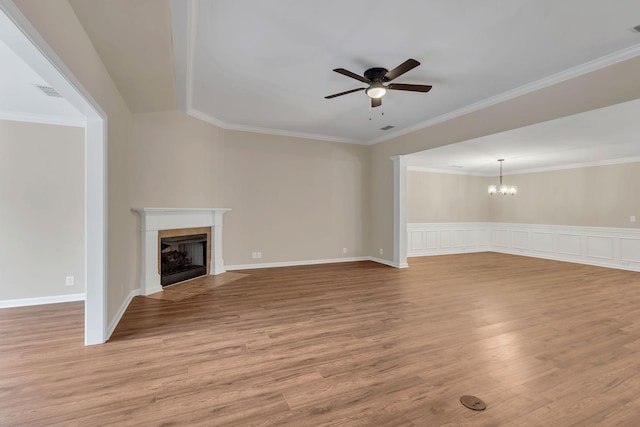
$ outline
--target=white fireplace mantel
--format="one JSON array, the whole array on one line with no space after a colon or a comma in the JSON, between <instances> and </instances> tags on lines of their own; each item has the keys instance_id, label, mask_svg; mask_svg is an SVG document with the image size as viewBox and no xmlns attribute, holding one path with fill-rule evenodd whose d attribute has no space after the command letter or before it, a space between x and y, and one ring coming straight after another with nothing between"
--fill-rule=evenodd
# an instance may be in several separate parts
<instances>
[{"instance_id":1,"label":"white fireplace mantel","mask_svg":"<svg viewBox=\"0 0 640 427\"><path fill-rule=\"evenodd\" d=\"M222 215L231 209L225 208L133 208L141 217L141 269L140 286L143 294L148 295L162 290L158 261L158 231L163 230L202 227L211 227L211 252L209 256L210 275L216 275L225 272L224 262L222 256Z\"/></svg>"}]
</instances>

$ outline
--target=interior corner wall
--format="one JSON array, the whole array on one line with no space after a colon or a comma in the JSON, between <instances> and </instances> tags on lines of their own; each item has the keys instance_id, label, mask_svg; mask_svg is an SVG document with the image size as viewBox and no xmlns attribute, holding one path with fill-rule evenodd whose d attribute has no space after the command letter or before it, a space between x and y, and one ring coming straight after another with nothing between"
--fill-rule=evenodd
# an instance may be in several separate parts
<instances>
[{"instance_id":1,"label":"interior corner wall","mask_svg":"<svg viewBox=\"0 0 640 427\"><path fill-rule=\"evenodd\" d=\"M85 293L84 238L84 128L0 120L0 229L2 233L0 244L0 300L41 298ZM65 276L74 276L74 286L66 286Z\"/></svg>"},{"instance_id":2,"label":"interior corner wall","mask_svg":"<svg viewBox=\"0 0 640 427\"><path fill-rule=\"evenodd\" d=\"M136 216L131 210L129 191L130 182L129 169L131 145L131 114L122 97L109 75L102 61L67 0L51 0L44 2L36 0L16 0L14 3L107 115L106 163L107 167L107 208L106 219L108 231L106 261L107 266L106 299L106 310L107 324L111 323L116 317L129 296L139 285L139 249Z\"/></svg>"},{"instance_id":3,"label":"interior corner wall","mask_svg":"<svg viewBox=\"0 0 640 427\"><path fill-rule=\"evenodd\" d=\"M229 130L225 130L224 184L224 206L233 209L225 215L223 240L225 264L238 266L265 263L286 263L366 256L366 231L368 227L369 161L368 147L357 145ZM252 258L252 252L261 252L261 259Z\"/></svg>"},{"instance_id":4,"label":"interior corner wall","mask_svg":"<svg viewBox=\"0 0 640 427\"><path fill-rule=\"evenodd\" d=\"M490 220L489 215L490 197L486 192L487 181L486 177L409 170L407 180L407 223L439 223L462 222L486 222Z\"/></svg>"},{"instance_id":5,"label":"interior corner wall","mask_svg":"<svg viewBox=\"0 0 640 427\"><path fill-rule=\"evenodd\" d=\"M518 194L514 197L495 196L489 205L490 211L491 222L602 227L627 228L640 228L640 222L630 223L630 216L635 216L640 221L640 199L636 182L640 184L640 162L607 165L587 167L505 176L505 183L518 186Z\"/></svg>"}]
</instances>

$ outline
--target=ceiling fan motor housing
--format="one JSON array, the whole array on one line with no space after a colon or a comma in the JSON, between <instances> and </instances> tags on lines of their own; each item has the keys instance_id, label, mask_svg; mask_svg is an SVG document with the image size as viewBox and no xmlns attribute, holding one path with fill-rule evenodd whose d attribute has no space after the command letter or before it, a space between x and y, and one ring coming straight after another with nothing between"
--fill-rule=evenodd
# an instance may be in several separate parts
<instances>
[{"instance_id":1,"label":"ceiling fan motor housing","mask_svg":"<svg viewBox=\"0 0 640 427\"><path fill-rule=\"evenodd\" d=\"M388 70L384 68L379 67L375 67L369 69L364 72L364 77L373 82L385 82L389 80L385 76L388 72Z\"/></svg>"}]
</instances>

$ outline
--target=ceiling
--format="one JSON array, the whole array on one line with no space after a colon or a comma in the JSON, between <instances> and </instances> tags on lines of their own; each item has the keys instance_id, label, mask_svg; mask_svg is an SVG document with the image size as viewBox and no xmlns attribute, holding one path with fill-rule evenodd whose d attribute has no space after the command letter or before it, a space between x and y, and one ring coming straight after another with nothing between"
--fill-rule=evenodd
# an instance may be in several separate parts
<instances>
[{"instance_id":1,"label":"ceiling","mask_svg":"<svg viewBox=\"0 0 640 427\"><path fill-rule=\"evenodd\" d=\"M0 115L0 119L43 122L48 123L78 126L84 126L85 117L64 98L47 96L38 86L50 87L49 83L45 80L29 66L6 43L13 44L17 38L24 38L23 34L17 29L4 13L0 12L0 65Z\"/></svg>"},{"instance_id":2,"label":"ceiling","mask_svg":"<svg viewBox=\"0 0 640 427\"><path fill-rule=\"evenodd\" d=\"M471 0L449 1L399 0L392 3L367 0L327 0L320 2L244 0L202 0L195 2L174 2L172 6L174 53L178 90L186 91L184 108L192 114L226 128L251 130L369 144L420 126L474 105L561 73L568 77L584 72L587 62L600 60L607 65L616 58L600 59L606 56L636 46L636 56L640 51L640 35L629 30L640 23L640 3L636 0L619 0L613 8L608 1L565 0L561 2L550 0ZM383 107L370 110L368 97L361 92L326 101L324 96L366 85L331 70L340 66L361 75L369 67L380 66L390 69L412 57L423 64L393 81L399 83L431 84L433 88L429 94L393 91L383 97ZM379 130L386 125L396 126L391 132Z\"/></svg>"},{"instance_id":3,"label":"ceiling","mask_svg":"<svg viewBox=\"0 0 640 427\"><path fill-rule=\"evenodd\" d=\"M226 129L235 129L363 144L372 144L477 110L640 55L640 34L630 29L640 24L640 1L617 0L614 7L606 0L510 0L460 1L400 0L392 3L375 0L304 2L293 0L109 0L69 0L131 111L137 113L177 109ZM603 110L512 131L412 157L409 163L427 168L464 166L464 173L495 175L496 158L506 158L505 172L553 167L558 163L583 164L638 156L627 137L636 131L628 128L639 105L632 103L617 110ZM325 96L365 85L331 70L340 66L358 74L373 66L393 68L411 57L423 63L393 82L434 85L430 93L390 92L383 99L383 108L369 109L369 99L361 92L326 101ZM599 124L594 132L579 132ZM391 130L379 130L386 125L396 126Z\"/></svg>"},{"instance_id":4,"label":"ceiling","mask_svg":"<svg viewBox=\"0 0 640 427\"><path fill-rule=\"evenodd\" d=\"M409 155L407 164L415 169L438 172L487 176L497 176L499 169L498 159L504 159L503 167L505 175L519 173L636 161L640 161L640 100L635 100L591 111L441 147Z\"/></svg>"}]
</instances>

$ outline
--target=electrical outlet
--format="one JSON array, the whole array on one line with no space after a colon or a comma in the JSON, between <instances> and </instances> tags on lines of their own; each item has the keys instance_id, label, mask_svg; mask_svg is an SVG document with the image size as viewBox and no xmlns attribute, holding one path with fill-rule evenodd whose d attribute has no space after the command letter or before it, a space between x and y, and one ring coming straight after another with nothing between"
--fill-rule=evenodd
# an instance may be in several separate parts
<instances>
[{"instance_id":1,"label":"electrical outlet","mask_svg":"<svg viewBox=\"0 0 640 427\"><path fill-rule=\"evenodd\" d=\"M383 255L383 250L381 247L379 250L379 254L382 255Z\"/></svg>"},{"instance_id":2,"label":"electrical outlet","mask_svg":"<svg viewBox=\"0 0 640 427\"><path fill-rule=\"evenodd\" d=\"M262 258L262 253L260 252L255 253L257 254L257 258Z\"/></svg>"},{"instance_id":3,"label":"electrical outlet","mask_svg":"<svg viewBox=\"0 0 640 427\"><path fill-rule=\"evenodd\" d=\"M65 285L69 287L72 286L74 286L74 276L66 276L66 281Z\"/></svg>"},{"instance_id":4,"label":"electrical outlet","mask_svg":"<svg viewBox=\"0 0 640 427\"><path fill-rule=\"evenodd\" d=\"M635 223L636 221L636 216L630 216L630 221L631 223Z\"/></svg>"},{"instance_id":5,"label":"electrical outlet","mask_svg":"<svg viewBox=\"0 0 640 427\"><path fill-rule=\"evenodd\" d=\"M257 251L253 251L255 252L252 252L252 258L254 259L258 259L262 257L262 256L261 252Z\"/></svg>"},{"instance_id":6,"label":"electrical outlet","mask_svg":"<svg viewBox=\"0 0 640 427\"><path fill-rule=\"evenodd\" d=\"M347 253L347 248L345 247L346 248L342 248L342 253L345 254Z\"/></svg>"}]
</instances>

